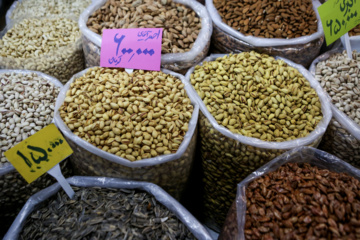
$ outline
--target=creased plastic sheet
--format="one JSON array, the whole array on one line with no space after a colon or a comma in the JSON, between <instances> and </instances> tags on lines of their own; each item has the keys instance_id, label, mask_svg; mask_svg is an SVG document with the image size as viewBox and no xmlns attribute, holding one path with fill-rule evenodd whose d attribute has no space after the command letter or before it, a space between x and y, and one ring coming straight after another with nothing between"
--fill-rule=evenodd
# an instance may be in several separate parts
<instances>
[{"instance_id":1,"label":"creased plastic sheet","mask_svg":"<svg viewBox=\"0 0 360 240\"><path fill-rule=\"evenodd\" d=\"M161 59L161 65L163 68L182 73L195 64L196 64L206 57L210 46L210 40L212 32L212 21L205 7L197 1L191 0L173 0L174 2L182 4L192 9L201 19L201 29L197 38L194 43L193 47L188 52L182 53L172 53L162 54ZM90 30L86 24L90 15L106 3L107 0L97 0L91 5L80 15L79 22L79 27L82 34L84 53L85 53L86 67L96 66L100 65L100 50L102 39L100 35Z\"/></svg>"},{"instance_id":2,"label":"creased plastic sheet","mask_svg":"<svg viewBox=\"0 0 360 240\"><path fill-rule=\"evenodd\" d=\"M70 185L81 187L99 187L104 188L127 189L137 189L145 191L152 195L163 205L176 215L181 222L192 232L194 236L200 240L211 240L212 238L204 227L185 208L161 188L154 184L145 182L127 181L115 178L97 177L85 177L75 176L67 179ZM3 240L18 239L19 236L27 218L34 210L38 208L40 204L58 192L61 188L59 184L55 182L55 184L41 191L34 195L28 200L8 231Z\"/></svg>"},{"instance_id":3,"label":"creased plastic sheet","mask_svg":"<svg viewBox=\"0 0 360 240\"><path fill-rule=\"evenodd\" d=\"M328 127L327 131L321 144L321 148L341 158L345 161L347 161L357 167L360 167L360 126L351 119L343 112L338 109L335 105L331 103L331 107L333 117ZM317 63L325 61L332 55L337 53L341 53L345 50L342 48L338 48L327 52L321 55L314 60L309 69L312 75L315 76L316 68ZM331 102L330 96L326 93L325 93L330 102ZM336 143L335 138L338 141L342 142L343 144Z\"/></svg>"},{"instance_id":4,"label":"creased plastic sheet","mask_svg":"<svg viewBox=\"0 0 360 240\"><path fill-rule=\"evenodd\" d=\"M163 72L174 76L181 80L194 108L186 134L176 153L172 154L164 155L132 162L128 160L102 150L94 146L88 142L75 135L67 126L60 117L59 109L63 103L71 83L77 78L84 75L91 67L74 75L61 91L56 102L55 111L55 123L69 141L74 153L70 158L74 164L75 169L81 172L82 175L97 175L111 177L117 177L135 180L152 182L160 186L177 198L180 197L179 194L183 189L189 175L191 166L194 159L194 154L196 143L196 131L199 109L199 105L189 93L191 87L187 81L185 81L184 76L165 69L160 70Z\"/></svg>"},{"instance_id":5,"label":"creased plastic sheet","mask_svg":"<svg viewBox=\"0 0 360 240\"><path fill-rule=\"evenodd\" d=\"M314 58L316 58L320 52L321 47L324 41L324 35L322 25L316 8L321 5L317 0L313 1L313 8L316 13L318 21L317 24L319 30L311 35L288 39L274 38L264 38L252 36L247 36L229 26L223 22L218 12L213 3L213 0L206 0L206 6L214 24L214 28L212 38L212 43L217 51L222 52L233 52L238 53L238 52L254 50L258 52L265 53L275 56L282 56L306 67L310 65Z\"/></svg>"},{"instance_id":6,"label":"creased plastic sheet","mask_svg":"<svg viewBox=\"0 0 360 240\"><path fill-rule=\"evenodd\" d=\"M13 58L10 56L0 56L0 69L21 69L28 70L39 71L52 76L58 79L62 83L66 83L71 76L77 72L83 70L85 65L84 58L84 54L82 50L81 36L80 33L78 39L74 42L36 57L24 58ZM15 24L19 23L25 19L18 19L15 21L11 21L4 29L0 34L1 39ZM76 18L73 16L68 16L64 18L70 19L76 22ZM52 17L35 18L39 20L44 19L55 19L52 15Z\"/></svg>"},{"instance_id":7,"label":"creased plastic sheet","mask_svg":"<svg viewBox=\"0 0 360 240\"><path fill-rule=\"evenodd\" d=\"M312 132L305 137L283 142L270 142L233 133L228 129L218 124L214 118L209 112L194 88L191 86L190 96L194 97L199 104L200 108L199 123L200 152L202 158L202 162L204 190L204 203L205 209L204 213L206 217L205 224L216 231L220 231L227 212L236 194L236 184L262 165L288 150L300 146L308 146L317 147L320 142L323 135L332 116L329 102L323 90L320 85L305 68L288 60L276 57L276 59L283 59L288 65L297 69L309 81L311 86L315 89L320 99L323 118ZM219 57L225 56L225 54L216 54L208 57L203 61L212 61ZM186 75L186 80L190 83L190 76L194 70L193 66Z\"/></svg>"},{"instance_id":8,"label":"creased plastic sheet","mask_svg":"<svg viewBox=\"0 0 360 240\"><path fill-rule=\"evenodd\" d=\"M223 231L218 240L225 240L229 239L234 240L241 240L245 239L244 233L246 205L246 188L249 184L249 183L262 176L277 169L281 166L287 163L309 163L323 169L327 169L334 172L342 173L346 173L360 181L360 170L353 167L349 164L334 156L326 152L310 147L299 147L284 153L258 169L237 185L236 209L237 219L237 226L230 231L231 234L227 234ZM224 228L234 222L230 218L225 222ZM230 210L228 216L235 213Z\"/></svg>"}]
</instances>

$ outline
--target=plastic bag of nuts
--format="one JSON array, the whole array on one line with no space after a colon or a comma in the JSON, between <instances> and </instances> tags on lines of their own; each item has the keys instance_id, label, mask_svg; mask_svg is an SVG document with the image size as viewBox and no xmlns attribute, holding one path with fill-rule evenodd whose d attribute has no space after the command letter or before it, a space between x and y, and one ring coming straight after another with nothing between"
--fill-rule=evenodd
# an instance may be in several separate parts
<instances>
[{"instance_id":1,"label":"plastic bag of nuts","mask_svg":"<svg viewBox=\"0 0 360 240\"><path fill-rule=\"evenodd\" d=\"M64 0L50 0L46 1L38 0L17 0L16 2L15 0L6 13L6 24L10 26L13 21L19 22L18 21L26 18L53 17L63 17L74 16L77 18L79 17L83 10L91 4L92 0L76 0L72 1Z\"/></svg>"},{"instance_id":2,"label":"plastic bag of nuts","mask_svg":"<svg viewBox=\"0 0 360 240\"><path fill-rule=\"evenodd\" d=\"M37 229L38 233L30 232L29 235L41 236L45 239L58 239L68 236L72 239L77 235L81 237L86 235L102 239L125 239L129 237L133 239L198 239L211 240L212 238L202 224L197 221L183 206L157 185L145 182L127 181L115 178L95 177L82 177L76 176L68 179L69 184L76 188L74 200L70 200L64 193L58 183L54 184L31 197L23 208L7 233L4 239L19 239L24 233L24 229L29 225L31 214L36 214L37 210L50 205L48 214L42 214L39 210L41 220L37 219L35 225L43 226ZM40 231L43 227L55 230L51 231ZM61 221L62 218L73 219L75 221ZM70 231L64 227L72 223ZM41 221L48 219L48 223L43 225ZM59 204L63 211L59 212ZM91 231L80 231L85 229ZM155 237L155 233L160 234Z\"/></svg>"},{"instance_id":3,"label":"plastic bag of nuts","mask_svg":"<svg viewBox=\"0 0 360 240\"><path fill-rule=\"evenodd\" d=\"M84 57L81 42L81 34L76 21L69 18L32 18L30 19L25 19L19 22L14 22L6 27L7 29L4 36L0 36L0 68L5 69L23 69L40 71L55 77L61 81L59 82L66 83L72 75L84 69Z\"/></svg>"},{"instance_id":4,"label":"plastic bag of nuts","mask_svg":"<svg viewBox=\"0 0 360 240\"><path fill-rule=\"evenodd\" d=\"M183 74L191 67L198 63L206 57L210 46L210 39L212 32L212 23L209 15L205 7L196 1L178 0L158 0L150 1L146 0L130 1L120 1L101 0L94 3L83 12L79 19L79 25L82 35L83 46L85 57L86 67L96 66L100 66L100 50L102 38L100 35L103 29L120 28L140 28L144 27L151 28L164 28L161 61L161 67L167 69ZM120 19L113 23L108 19ZM187 15L180 18L180 14ZM180 4L173 7L174 3ZM98 13L100 10L105 13ZM113 11L117 9L117 13ZM93 16L95 14L99 15Z\"/></svg>"},{"instance_id":5,"label":"plastic bag of nuts","mask_svg":"<svg viewBox=\"0 0 360 240\"><path fill-rule=\"evenodd\" d=\"M306 0L288 1L279 1L275 0L259 1L252 1L234 0L230 1L212 0L206 0L206 6L213 22L214 27L213 31L212 40L215 50L219 53L223 53L249 51L254 50L261 53L266 53L270 55L283 57L302 65L308 67L314 59L319 55L321 47L324 41L323 30L316 8L321 4L317 1ZM296 22L301 20L301 23Z\"/></svg>"},{"instance_id":6,"label":"plastic bag of nuts","mask_svg":"<svg viewBox=\"0 0 360 240\"><path fill-rule=\"evenodd\" d=\"M0 155L0 223L1 227L0 236L3 236L13 220L16 216L27 199L39 190L43 189L57 181L47 173L29 185L23 178L7 160L3 153L53 121L53 112L57 95L62 84L55 78L40 72L24 70L0 70ZM72 170L67 159L60 164L63 174L68 177L72 175Z\"/></svg>"},{"instance_id":7,"label":"plastic bag of nuts","mask_svg":"<svg viewBox=\"0 0 360 240\"><path fill-rule=\"evenodd\" d=\"M315 59L310 68L310 71L324 88L332 102L331 107L333 117L330 122L320 146L320 148L342 159L359 168L360 166L360 92L358 87L360 76L359 67L360 69L360 57L359 53L353 52L353 60L348 59L346 52L342 49L336 49L325 53Z\"/></svg>"},{"instance_id":8,"label":"plastic bag of nuts","mask_svg":"<svg viewBox=\"0 0 360 240\"><path fill-rule=\"evenodd\" d=\"M236 191L236 184L260 166L286 151L298 146L310 146L317 147L331 118L331 112L330 105L320 85L305 68L286 59L269 57L268 55L252 52L231 55L218 54L207 57L202 64L192 68L188 71L186 78L192 85L190 96L194 96L200 107L199 125L200 147L204 176L203 180L204 188L204 204L207 220L206 224L215 230L219 230L225 219L227 211L235 197ZM312 128L305 125L312 124ZM198 89L202 91L199 96Z\"/></svg>"},{"instance_id":9,"label":"plastic bag of nuts","mask_svg":"<svg viewBox=\"0 0 360 240\"><path fill-rule=\"evenodd\" d=\"M310 147L299 147L285 153L258 169L238 184L236 201L232 204L218 240L235 239L320 239L324 238L335 239L358 239L360 234L359 228L360 220L359 210L360 202L358 193L359 189L360 170L330 154Z\"/></svg>"},{"instance_id":10,"label":"plastic bag of nuts","mask_svg":"<svg viewBox=\"0 0 360 240\"><path fill-rule=\"evenodd\" d=\"M182 75L164 69L160 72L136 70L130 76L122 69L111 69L94 67L87 69L75 75L64 87L59 95L56 105L55 122L68 141L74 152L70 158L77 173L83 175L115 177L127 179L153 182L163 188L173 196L179 199L187 181L193 161L196 142L196 128L198 116L199 106L187 93L190 87ZM74 103L69 102L69 90L76 82L93 84L97 80L97 87L105 83L105 88L100 87L96 90L89 85L90 89L86 95L92 96L92 101L84 100L90 107L80 104L82 97L80 91L72 87L71 92L80 94L72 96ZM103 90L111 85L102 79L113 79L114 92L109 94L105 90L100 97L100 102L96 102L96 96ZM108 102L101 103L106 98L114 100L110 106ZM79 116L76 112L76 109L82 112ZM111 109L106 110L108 104ZM75 107L76 102L80 108ZM77 120L76 116L82 118Z\"/></svg>"}]
</instances>

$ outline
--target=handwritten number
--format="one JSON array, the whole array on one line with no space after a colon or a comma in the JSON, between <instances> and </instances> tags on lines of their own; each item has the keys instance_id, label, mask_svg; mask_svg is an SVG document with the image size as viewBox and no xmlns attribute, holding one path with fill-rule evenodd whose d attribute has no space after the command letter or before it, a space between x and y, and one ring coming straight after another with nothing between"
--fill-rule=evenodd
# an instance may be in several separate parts
<instances>
[{"instance_id":1,"label":"handwritten number","mask_svg":"<svg viewBox=\"0 0 360 240\"><path fill-rule=\"evenodd\" d=\"M32 164L29 159L24 156L20 151L17 151L17 155L19 155L25 162L28 166L30 169L32 166Z\"/></svg>"},{"instance_id":2,"label":"handwritten number","mask_svg":"<svg viewBox=\"0 0 360 240\"><path fill-rule=\"evenodd\" d=\"M125 37L125 35L123 35L119 38L117 38L118 32L114 37L114 43L115 41L118 45L117 46L116 55L118 55L118 51L121 43L122 41Z\"/></svg>"},{"instance_id":3,"label":"handwritten number","mask_svg":"<svg viewBox=\"0 0 360 240\"><path fill-rule=\"evenodd\" d=\"M328 19L326 23L327 27L330 27L330 36L332 36L332 26L333 20L329 20L331 21L329 23Z\"/></svg>"},{"instance_id":4,"label":"handwritten number","mask_svg":"<svg viewBox=\"0 0 360 240\"><path fill-rule=\"evenodd\" d=\"M28 145L27 148L32 150L43 154L43 156L38 158L39 159L35 159L33 153L34 152L30 152L31 157L33 161L37 164L40 164L42 160L43 161L49 161L47 153L44 149L37 147L33 147L35 146Z\"/></svg>"}]
</instances>

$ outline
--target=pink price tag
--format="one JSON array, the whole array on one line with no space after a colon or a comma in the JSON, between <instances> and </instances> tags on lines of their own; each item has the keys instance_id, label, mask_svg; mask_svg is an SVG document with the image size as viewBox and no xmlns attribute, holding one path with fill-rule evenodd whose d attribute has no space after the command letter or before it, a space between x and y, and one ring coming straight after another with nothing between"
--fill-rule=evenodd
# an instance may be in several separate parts
<instances>
[{"instance_id":1,"label":"pink price tag","mask_svg":"<svg viewBox=\"0 0 360 240\"><path fill-rule=\"evenodd\" d=\"M100 64L101 67L110 67L138 69L160 71L161 59L162 34L163 30L162 28L134 28L132 29L107 29L103 30L101 49Z\"/></svg>"}]
</instances>

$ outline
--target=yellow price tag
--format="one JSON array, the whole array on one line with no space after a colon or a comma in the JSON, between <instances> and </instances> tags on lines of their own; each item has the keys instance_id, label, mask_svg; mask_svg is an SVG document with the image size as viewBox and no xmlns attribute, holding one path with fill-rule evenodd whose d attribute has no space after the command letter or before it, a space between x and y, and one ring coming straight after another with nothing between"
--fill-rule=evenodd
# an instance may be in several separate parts
<instances>
[{"instance_id":1,"label":"yellow price tag","mask_svg":"<svg viewBox=\"0 0 360 240\"><path fill-rule=\"evenodd\" d=\"M318 7L318 11L321 19L327 45L329 45L360 23L360 0L330 0Z\"/></svg>"},{"instance_id":2,"label":"yellow price tag","mask_svg":"<svg viewBox=\"0 0 360 240\"><path fill-rule=\"evenodd\" d=\"M72 150L60 132L54 124L51 124L24 140L4 153L9 162L12 164L28 183L32 182L74 152Z\"/></svg>"}]
</instances>

